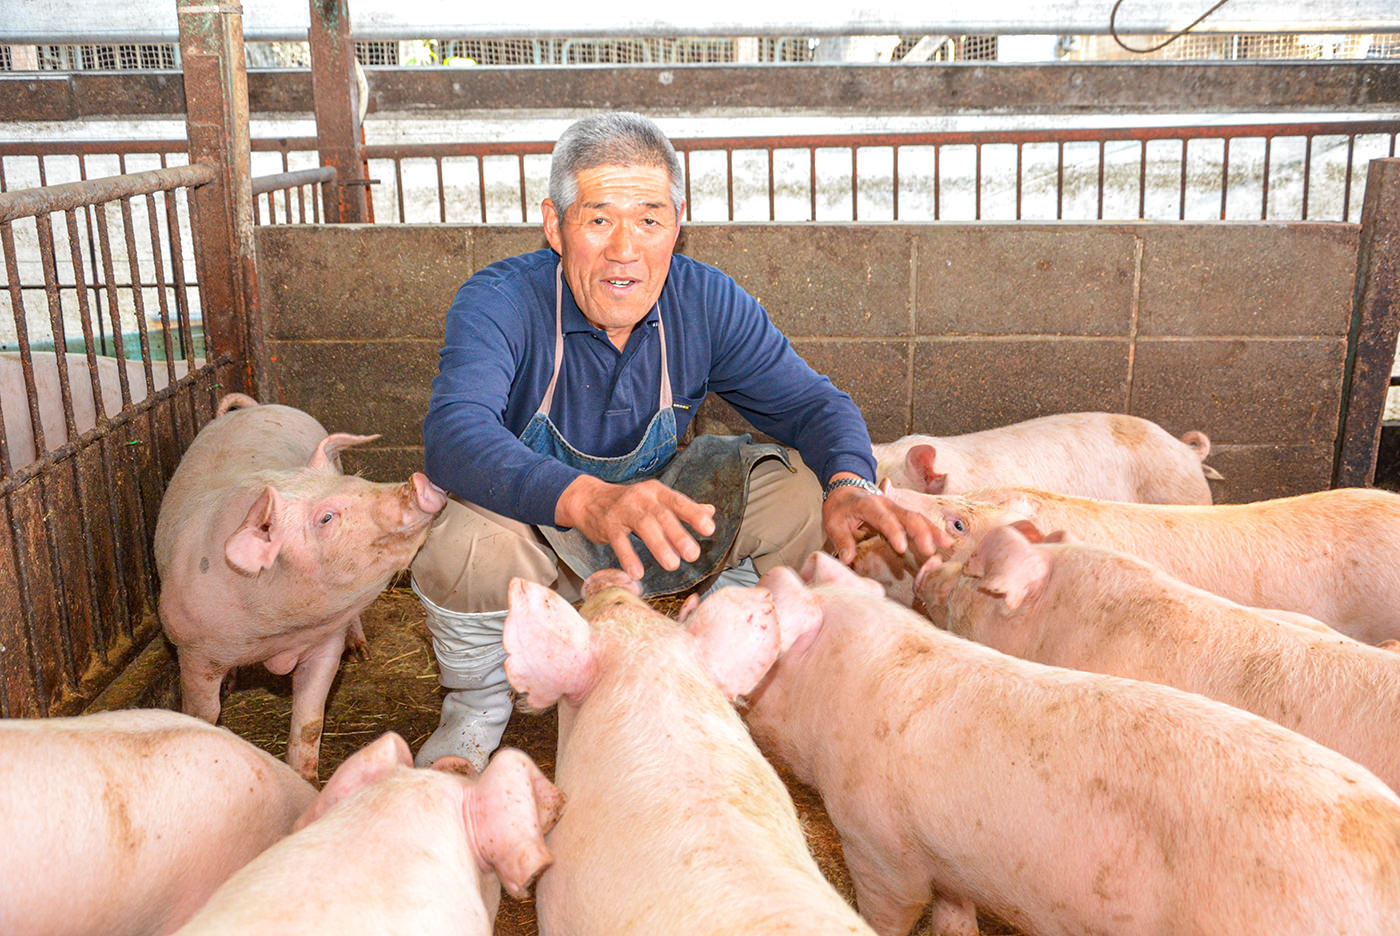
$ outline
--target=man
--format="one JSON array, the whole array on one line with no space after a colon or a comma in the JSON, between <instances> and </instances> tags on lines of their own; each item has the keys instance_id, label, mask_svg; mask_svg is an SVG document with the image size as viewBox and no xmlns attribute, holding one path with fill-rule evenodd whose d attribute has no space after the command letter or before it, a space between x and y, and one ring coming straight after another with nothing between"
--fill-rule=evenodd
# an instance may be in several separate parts
<instances>
[{"instance_id":1,"label":"man","mask_svg":"<svg viewBox=\"0 0 1400 936\"><path fill-rule=\"evenodd\" d=\"M468 279L450 308L424 432L427 474L453 496L412 567L413 587L423 601L445 696L441 723L415 757L421 767L448 753L482 764L499 742L511 709L501 636L511 577L532 579L576 601L582 578L599 567L620 566L651 595L679 592L743 562L723 576L749 584L775 564L798 565L827 538L845 562L854 558L855 531L863 525L883 534L899 552L910 546L928 556L948 535L877 494L868 430L853 402L798 357L755 300L717 269L673 253L683 209L683 172L671 144L652 122L636 114L613 113L580 120L565 131L554 149L542 223L549 248L491 264ZM677 440L709 391L720 394L755 426L799 453L737 437L702 436L677 455Z\"/></svg>"}]
</instances>

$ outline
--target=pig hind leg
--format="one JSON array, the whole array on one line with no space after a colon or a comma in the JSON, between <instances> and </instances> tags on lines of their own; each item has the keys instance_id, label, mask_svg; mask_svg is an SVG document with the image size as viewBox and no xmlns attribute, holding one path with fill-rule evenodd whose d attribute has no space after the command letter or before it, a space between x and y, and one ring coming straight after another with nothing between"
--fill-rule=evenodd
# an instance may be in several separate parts
<instances>
[{"instance_id":1,"label":"pig hind leg","mask_svg":"<svg viewBox=\"0 0 1400 936\"><path fill-rule=\"evenodd\" d=\"M868 848L843 837L842 844L847 867L851 875L859 913L879 936L908 936L932 896L932 882L929 873L919 868L917 860L907 862L901 867L874 854ZM957 914L957 903L952 903L947 907L936 907L933 917L935 926L929 931L937 936L977 936L978 931L975 913L970 903L965 905L967 913Z\"/></svg>"},{"instance_id":2,"label":"pig hind leg","mask_svg":"<svg viewBox=\"0 0 1400 936\"><path fill-rule=\"evenodd\" d=\"M351 622L345 641L345 654L346 658L357 661L366 661L370 659L369 645L365 636L360 615L356 615Z\"/></svg>"}]
</instances>

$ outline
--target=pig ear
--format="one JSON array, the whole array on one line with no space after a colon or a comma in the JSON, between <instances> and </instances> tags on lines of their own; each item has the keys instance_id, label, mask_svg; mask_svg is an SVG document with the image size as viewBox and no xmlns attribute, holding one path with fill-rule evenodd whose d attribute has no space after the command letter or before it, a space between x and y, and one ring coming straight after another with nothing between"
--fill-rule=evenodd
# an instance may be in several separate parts
<instances>
[{"instance_id":1,"label":"pig ear","mask_svg":"<svg viewBox=\"0 0 1400 936\"><path fill-rule=\"evenodd\" d=\"M226 560L233 569L243 575L253 576L273 565L285 541L285 524L280 520L285 503L274 486L268 486L251 506L242 523L225 542Z\"/></svg>"},{"instance_id":2,"label":"pig ear","mask_svg":"<svg viewBox=\"0 0 1400 936\"><path fill-rule=\"evenodd\" d=\"M563 696L575 701L587 693L597 675L591 646L591 631L588 624L569 603L548 587L516 577L511 580L508 590L509 609L503 627L503 645L507 653L505 671L510 684L524 694L530 707L543 710Z\"/></svg>"},{"instance_id":3,"label":"pig ear","mask_svg":"<svg viewBox=\"0 0 1400 936\"><path fill-rule=\"evenodd\" d=\"M801 574L804 581L814 585L826 584L859 590L876 597L885 597L886 593L883 587L874 579L863 577L828 553L818 551L812 553L804 564Z\"/></svg>"},{"instance_id":4,"label":"pig ear","mask_svg":"<svg viewBox=\"0 0 1400 936\"><path fill-rule=\"evenodd\" d=\"M1035 523L1028 519L1020 518L1006 524L1021 534L1029 543L1056 542L1061 541L1048 538ZM1056 535L1052 532L1051 536Z\"/></svg>"},{"instance_id":5,"label":"pig ear","mask_svg":"<svg viewBox=\"0 0 1400 936\"><path fill-rule=\"evenodd\" d=\"M356 435L345 433L334 433L321 440L309 461L307 467L318 470L339 470L340 464L338 457L341 451L352 446L369 442L379 439L381 435Z\"/></svg>"},{"instance_id":6,"label":"pig ear","mask_svg":"<svg viewBox=\"0 0 1400 936\"><path fill-rule=\"evenodd\" d=\"M1013 524L995 529L986 536L965 564L966 574L980 579L978 586L983 592L1002 597L1009 609L1016 610L1026 598L1040 589L1050 572L1050 559L1046 550L1036 549Z\"/></svg>"},{"instance_id":7,"label":"pig ear","mask_svg":"<svg viewBox=\"0 0 1400 936\"><path fill-rule=\"evenodd\" d=\"M1040 541L1044 544L1074 544L1079 541L1065 529L1059 529L1048 534Z\"/></svg>"},{"instance_id":8,"label":"pig ear","mask_svg":"<svg viewBox=\"0 0 1400 936\"><path fill-rule=\"evenodd\" d=\"M494 870L503 886L514 898L523 899L529 897L529 887L537 875L551 864L553 859L543 837L555 824L563 807L564 796L540 771L533 761L521 751L505 747L495 754L466 800L473 849L482 862Z\"/></svg>"},{"instance_id":9,"label":"pig ear","mask_svg":"<svg viewBox=\"0 0 1400 936\"><path fill-rule=\"evenodd\" d=\"M935 468L936 447L926 444L919 444L911 447L906 454L906 471L919 482L919 489L929 494L942 494L946 486L946 473L938 473Z\"/></svg>"},{"instance_id":10,"label":"pig ear","mask_svg":"<svg viewBox=\"0 0 1400 936\"><path fill-rule=\"evenodd\" d=\"M700 595L697 593L691 593L684 601L676 616L677 622L683 625L687 623L698 607L700 602Z\"/></svg>"},{"instance_id":11,"label":"pig ear","mask_svg":"<svg viewBox=\"0 0 1400 936\"><path fill-rule=\"evenodd\" d=\"M764 587L744 588L728 587L720 589L701 602L687 621L686 630L695 639L698 653L706 671L730 700L751 691L761 680L778 657L781 637L772 594Z\"/></svg>"},{"instance_id":12,"label":"pig ear","mask_svg":"<svg viewBox=\"0 0 1400 936\"><path fill-rule=\"evenodd\" d=\"M940 607L946 603L962 572L963 563L958 562L944 563L939 557L935 556L925 562L916 575L914 583L914 591L926 607Z\"/></svg>"},{"instance_id":13,"label":"pig ear","mask_svg":"<svg viewBox=\"0 0 1400 936\"><path fill-rule=\"evenodd\" d=\"M819 602L793 570L782 565L769 570L760 580L760 585L768 589L772 595L779 623L782 653L800 653L816 635L823 621L823 614Z\"/></svg>"},{"instance_id":14,"label":"pig ear","mask_svg":"<svg viewBox=\"0 0 1400 936\"><path fill-rule=\"evenodd\" d=\"M346 759L335 771L318 796L296 822L293 831L299 830L323 815L343 799L363 788L373 784L402 766L412 767L412 759L408 746L401 736L393 732L388 732Z\"/></svg>"}]
</instances>

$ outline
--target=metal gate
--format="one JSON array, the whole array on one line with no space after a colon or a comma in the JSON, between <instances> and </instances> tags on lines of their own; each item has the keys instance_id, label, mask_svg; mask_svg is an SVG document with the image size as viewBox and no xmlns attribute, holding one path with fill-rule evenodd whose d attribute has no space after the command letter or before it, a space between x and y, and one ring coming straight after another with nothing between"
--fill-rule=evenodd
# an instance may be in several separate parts
<instances>
[{"instance_id":1,"label":"metal gate","mask_svg":"<svg viewBox=\"0 0 1400 936\"><path fill-rule=\"evenodd\" d=\"M0 492L4 525L0 585L0 717L66 714L79 710L158 628L154 616L156 579L151 551L155 522L165 483L200 426L209 419L234 359L228 350L204 343L198 287L187 279L194 249L188 194L217 177L212 165L194 165L0 195L0 229L12 322L3 323L17 350L0 354ZM48 316L28 308L21 283L18 241L38 248Z\"/></svg>"}]
</instances>

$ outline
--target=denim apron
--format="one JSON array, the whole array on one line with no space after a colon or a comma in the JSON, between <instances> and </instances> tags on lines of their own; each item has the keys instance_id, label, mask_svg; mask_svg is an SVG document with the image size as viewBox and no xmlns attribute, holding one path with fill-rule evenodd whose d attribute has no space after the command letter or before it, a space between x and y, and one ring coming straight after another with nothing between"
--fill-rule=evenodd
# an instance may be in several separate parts
<instances>
[{"instance_id":1,"label":"denim apron","mask_svg":"<svg viewBox=\"0 0 1400 936\"><path fill-rule=\"evenodd\" d=\"M749 472L757 461L776 456L791 468L786 452L780 445L751 443L749 436L701 436L679 451L663 321L658 317L658 337L660 345L660 382L658 408L637 446L624 456L604 457L584 453L566 441L549 416L561 368L564 347L562 325L562 263L556 266L556 332L553 372L542 401L519 438L528 448L607 482L619 484L654 478L699 502L715 505L715 533L709 538L696 537L702 552L695 562L684 562L672 573L661 567L635 533L630 540L646 571L641 584L643 597L666 595L685 590L722 569L747 504ZM576 530L545 525L536 527L564 563L581 579L603 568L621 567L611 545L593 543Z\"/></svg>"}]
</instances>

